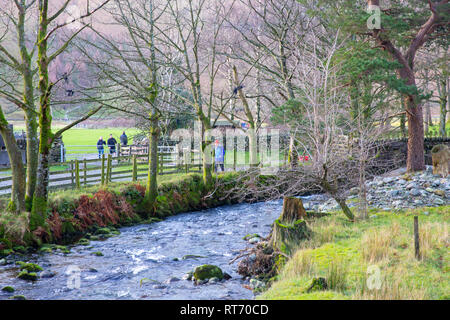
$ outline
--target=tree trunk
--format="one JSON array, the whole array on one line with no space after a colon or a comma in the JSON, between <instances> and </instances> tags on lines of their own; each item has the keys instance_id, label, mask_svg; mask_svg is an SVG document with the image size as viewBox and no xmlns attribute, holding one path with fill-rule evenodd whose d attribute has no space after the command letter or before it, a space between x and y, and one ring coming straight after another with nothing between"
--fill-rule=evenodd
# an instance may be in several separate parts
<instances>
[{"instance_id":1,"label":"tree trunk","mask_svg":"<svg viewBox=\"0 0 450 320\"><path fill-rule=\"evenodd\" d=\"M404 114L403 113L400 117L400 130L403 138L405 138L407 137L406 120L406 115Z\"/></svg>"},{"instance_id":2,"label":"tree trunk","mask_svg":"<svg viewBox=\"0 0 450 320\"><path fill-rule=\"evenodd\" d=\"M439 100L440 110L439 131L440 135L444 137L446 137L446 123L447 117L448 91L447 93L448 85L448 77L444 74L438 81Z\"/></svg>"},{"instance_id":3,"label":"tree trunk","mask_svg":"<svg viewBox=\"0 0 450 320\"><path fill-rule=\"evenodd\" d=\"M27 177L26 188L26 194L25 199L26 203L27 211L31 211L32 203L33 196L35 191L37 180L38 155L39 151L39 146L37 124L36 118L35 114L30 111L25 113L26 128L26 132L27 138L26 137L27 147L26 153L27 155L27 168L26 173Z\"/></svg>"},{"instance_id":4,"label":"tree trunk","mask_svg":"<svg viewBox=\"0 0 450 320\"><path fill-rule=\"evenodd\" d=\"M39 113L39 121L40 135L39 152L37 176L37 183L35 192L33 196L32 209L30 217L30 230L33 231L38 227L44 225L47 217L48 186L49 182L49 157L53 136L51 130L51 116L50 95L52 86L49 82L48 70L47 43L46 39L48 24L47 16L48 10L48 1L40 1L39 5L40 19L39 23L38 46L39 87L40 92Z\"/></svg>"},{"instance_id":5,"label":"tree trunk","mask_svg":"<svg viewBox=\"0 0 450 320\"><path fill-rule=\"evenodd\" d=\"M291 133L289 147L288 160L289 163L292 169L298 166L298 154L295 142L295 137Z\"/></svg>"},{"instance_id":6,"label":"tree trunk","mask_svg":"<svg viewBox=\"0 0 450 320\"><path fill-rule=\"evenodd\" d=\"M359 196L360 218L363 219L367 219L368 217L367 191L366 182L366 169L365 160L367 159L360 159L359 164L360 162L359 175ZM362 154L365 150L359 150Z\"/></svg>"},{"instance_id":7,"label":"tree trunk","mask_svg":"<svg viewBox=\"0 0 450 320\"><path fill-rule=\"evenodd\" d=\"M158 195L157 179L158 173L158 145L160 130L158 126L158 118L155 114L151 114L151 124L149 142L149 154L148 175L145 199L147 206L153 206L154 203Z\"/></svg>"},{"instance_id":8,"label":"tree trunk","mask_svg":"<svg viewBox=\"0 0 450 320\"><path fill-rule=\"evenodd\" d=\"M407 164L407 171L410 172L421 171L425 169L424 146L424 138L423 115L422 105L417 103L417 96L404 96L408 121L408 141Z\"/></svg>"},{"instance_id":9,"label":"tree trunk","mask_svg":"<svg viewBox=\"0 0 450 320\"><path fill-rule=\"evenodd\" d=\"M299 241L309 237L310 231L304 220L306 217L306 212L303 206L301 199L289 197L285 197L283 203L283 208L280 217L274 222L269 245L273 248L287 254L292 253Z\"/></svg>"},{"instance_id":10,"label":"tree trunk","mask_svg":"<svg viewBox=\"0 0 450 320\"><path fill-rule=\"evenodd\" d=\"M39 163L36 190L33 197L33 205L31 210L30 223L30 227L31 231L32 231L39 227L44 225L47 217L48 186L49 174L49 152L50 148L42 144L42 141L40 144ZM41 136L42 139L42 133Z\"/></svg>"},{"instance_id":11,"label":"tree trunk","mask_svg":"<svg viewBox=\"0 0 450 320\"><path fill-rule=\"evenodd\" d=\"M345 199L338 198L334 198L335 200L339 205L346 216L352 221L354 221L354 216L352 212L348 206L347 205Z\"/></svg>"},{"instance_id":12,"label":"tree trunk","mask_svg":"<svg viewBox=\"0 0 450 320\"><path fill-rule=\"evenodd\" d=\"M11 201L8 206L8 210L12 212L24 212L26 208L25 205L25 172L22 160L22 155L20 150L17 145L14 135L13 130L9 127L2 110L0 108L0 133L2 136L9 156L12 174Z\"/></svg>"},{"instance_id":13,"label":"tree trunk","mask_svg":"<svg viewBox=\"0 0 450 320\"><path fill-rule=\"evenodd\" d=\"M427 135L429 133L430 127L431 125L432 127L432 122L431 111L429 103L426 103L425 108L426 115L425 116L425 126L424 131Z\"/></svg>"},{"instance_id":14,"label":"tree trunk","mask_svg":"<svg viewBox=\"0 0 450 320\"><path fill-rule=\"evenodd\" d=\"M250 167L254 167L258 165L258 161L257 144L257 139L256 128L252 125L249 131L248 130L249 144L249 153L250 163Z\"/></svg>"},{"instance_id":15,"label":"tree trunk","mask_svg":"<svg viewBox=\"0 0 450 320\"><path fill-rule=\"evenodd\" d=\"M206 186L211 186L212 184L212 148L211 150L212 143L210 133L206 130L205 129L205 124L203 124L202 127L202 136L203 136L201 145L202 153L202 169L203 181Z\"/></svg>"},{"instance_id":16,"label":"tree trunk","mask_svg":"<svg viewBox=\"0 0 450 320\"><path fill-rule=\"evenodd\" d=\"M332 186L326 179L326 176L320 183L322 188L331 195L341 208L343 212L349 219L349 220L354 221L354 216L352 212L348 206L347 207L345 199L338 196L338 194L337 187Z\"/></svg>"},{"instance_id":17,"label":"tree trunk","mask_svg":"<svg viewBox=\"0 0 450 320\"><path fill-rule=\"evenodd\" d=\"M290 197L284 197L283 201L283 205L282 212L279 218L280 221L288 223L292 223L300 219L304 219L308 216L306 216L306 211L303 206L302 200L298 198Z\"/></svg>"},{"instance_id":18,"label":"tree trunk","mask_svg":"<svg viewBox=\"0 0 450 320\"><path fill-rule=\"evenodd\" d=\"M428 134L431 126L433 125L432 120L431 112L430 103L427 101L425 105L425 127L424 131L427 135ZM425 89L428 93L429 81L429 77L428 73L429 73L428 69L425 69L424 79L425 83Z\"/></svg>"},{"instance_id":19,"label":"tree trunk","mask_svg":"<svg viewBox=\"0 0 450 320\"><path fill-rule=\"evenodd\" d=\"M27 10L26 1L22 1L21 5L22 9L18 13L18 21L17 25L18 31L18 44L22 63L21 70L23 81L23 104L22 109L24 109L26 130L26 141L27 145L26 150L27 161L26 180L26 192L25 199L27 211L31 211L32 199L36 184L38 160L38 139L37 120L34 96L34 83L32 65L33 57L28 51L27 44L26 46L28 36L25 29Z\"/></svg>"}]
</instances>

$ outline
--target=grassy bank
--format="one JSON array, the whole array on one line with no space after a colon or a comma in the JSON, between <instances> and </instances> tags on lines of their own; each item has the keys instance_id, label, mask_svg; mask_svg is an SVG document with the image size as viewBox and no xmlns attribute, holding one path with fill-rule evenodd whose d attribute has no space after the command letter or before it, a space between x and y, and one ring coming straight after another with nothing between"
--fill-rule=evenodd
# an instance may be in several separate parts
<instances>
[{"instance_id":1,"label":"grassy bank","mask_svg":"<svg viewBox=\"0 0 450 320\"><path fill-rule=\"evenodd\" d=\"M303 242L293 256L286 264L268 290L257 298L262 299L432 299L449 299L450 285L448 224L450 216L450 205L441 207L416 209L398 212L385 212L372 210L370 220L352 223L342 218L342 214L333 215L314 220L309 224L314 233L311 239ZM414 254L413 215L419 215L420 244L422 259L417 261ZM325 278L329 287L325 290L308 290L311 286L313 278ZM377 276L378 267L380 271L380 277ZM370 288L379 288L378 284L382 284L379 290ZM377 284L378 277L381 281Z\"/></svg>"}]
</instances>

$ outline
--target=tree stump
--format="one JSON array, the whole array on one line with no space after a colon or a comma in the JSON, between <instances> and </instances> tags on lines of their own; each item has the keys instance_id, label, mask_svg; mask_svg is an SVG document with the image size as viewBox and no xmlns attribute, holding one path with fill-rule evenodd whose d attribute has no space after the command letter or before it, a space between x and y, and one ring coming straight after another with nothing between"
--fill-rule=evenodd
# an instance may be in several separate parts
<instances>
[{"instance_id":1,"label":"tree stump","mask_svg":"<svg viewBox=\"0 0 450 320\"><path fill-rule=\"evenodd\" d=\"M284 199L282 212L279 218L275 220L269 244L275 249L287 254L289 254L293 246L300 241L309 237L310 231L305 222L306 212L301 199L290 197L285 197Z\"/></svg>"}]
</instances>

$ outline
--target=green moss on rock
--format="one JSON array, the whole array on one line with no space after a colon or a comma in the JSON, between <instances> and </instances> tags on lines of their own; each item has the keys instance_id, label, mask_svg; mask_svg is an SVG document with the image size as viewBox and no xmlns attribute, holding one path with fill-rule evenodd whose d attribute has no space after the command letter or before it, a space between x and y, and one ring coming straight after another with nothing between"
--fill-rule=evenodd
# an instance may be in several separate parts
<instances>
[{"instance_id":1,"label":"green moss on rock","mask_svg":"<svg viewBox=\"0 0 450 320\"><path fill-rule=\"evenodd\" d=\"M28 272L36 272L43 271L43 268L37 264L31 263L26 263L21 261L17 261L15 264L20 266L20 270L25 270Z\"/></svg>"},{"instance_id":2,"label":"green moss on rock","mask_svg":"<svg viewBox=\"0 0 450 320\"><path fill-rule=\"evenodd\" d=\"M4 292L11 293L15 291L16 290L12 287L10 286L6 286L2 288L3 293Z\"/></svg>"},{"instance_id":3,"label":"green moss on rock","mask_svg":"<svg viewBox=\"0 0 450 320\"><path fill-rule=\"evenodd\" d=\"M103 227L105 228L100 228L96 230L95 234L98 235L107 235L111 233L111 230L109 228Z\"/></svg>"},{"instance_id":4,"label":"green moss on rock","mask_svg":"<svg viewBox=\"0 0 450 320\"><path fill-rule=\"evenodd\" d=\"M37 281L38 279L38 277L36 273L34 272L30 272L30 274L27 270L23 270L18 274L17 278L24 280L31 281Z\"/></svg>"},{"instance_id":5,"label":"green moss on rock","mask_svg":"<svg viewBox=\"0 0 450 320\"><path fill-rule=\"evenodd\" d=\"M223 279L223 274L222 270L218 267L213 265L201 265L203 266L198 266L194 271L194 276L195 280L200 281L210 279L215 277L221 280Z\"/></svg>"},{"instance_id":6,"label":"green moss on rock","mask_svg":"<svg viewBox=\"0 0 450 320\"><path fill-rule=\"evenodd\" d=\"M79 240L77 244L79 245L88 246L90 243L91 242L87 239L83 238Z\"/></svg>"}]
</instances>

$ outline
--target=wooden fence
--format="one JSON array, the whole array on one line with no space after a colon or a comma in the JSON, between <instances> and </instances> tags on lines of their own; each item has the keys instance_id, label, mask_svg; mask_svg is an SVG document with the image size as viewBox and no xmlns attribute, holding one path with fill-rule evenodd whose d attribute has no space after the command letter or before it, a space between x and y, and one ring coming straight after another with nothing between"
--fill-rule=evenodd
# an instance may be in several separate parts
<instances>
[{"instance_id":1,"label":"wooden fence","mask_svg":"<svg viewBox=\"0 0 450 320\"><path fill-rule=\"evenodd\" d=\"M148 175L148 154L139 155L133 153L133 155L112 157L111 155L103 155L101 159L93 159L73 160L63 163L59 163L55 166L51 166L49 181L49 190L59 189L80 188L86 186L100 184L106 185L110 182L115 181L136 181L141 178L146 178ZM159 153L158 166L160 175L195 172L201 172L201 155L197 152L193 151L182 156L177 153ZM0 176L0 196L8 196L11 192L11 186L12 176Z\"/></svg>"}]
</instances>

